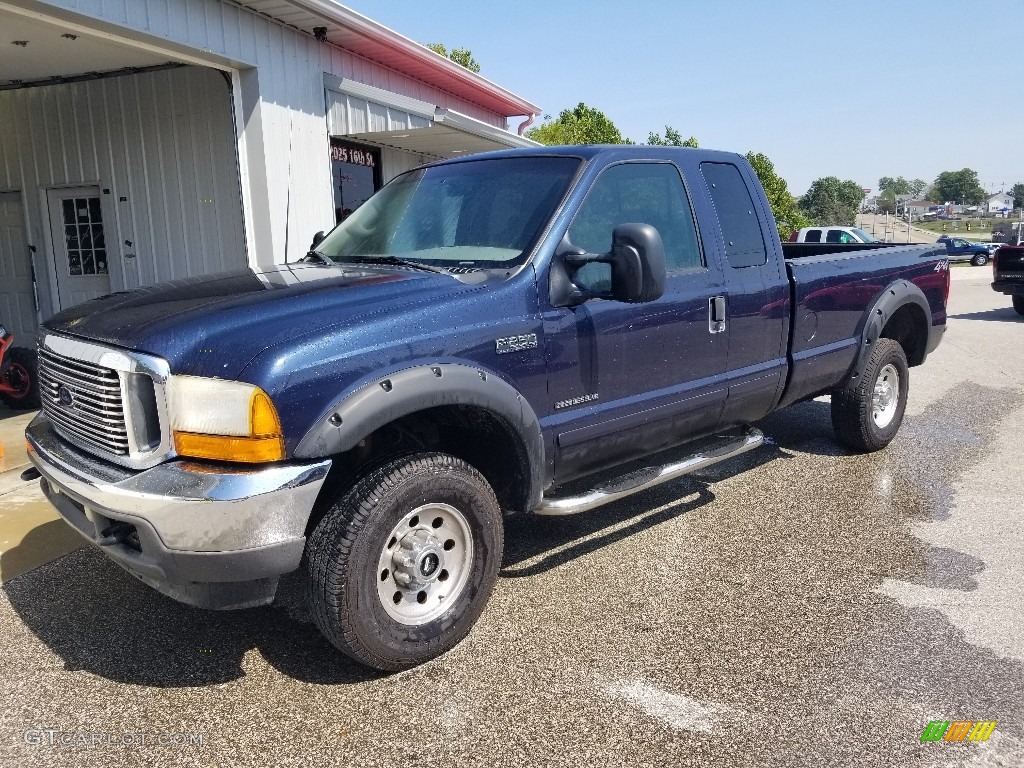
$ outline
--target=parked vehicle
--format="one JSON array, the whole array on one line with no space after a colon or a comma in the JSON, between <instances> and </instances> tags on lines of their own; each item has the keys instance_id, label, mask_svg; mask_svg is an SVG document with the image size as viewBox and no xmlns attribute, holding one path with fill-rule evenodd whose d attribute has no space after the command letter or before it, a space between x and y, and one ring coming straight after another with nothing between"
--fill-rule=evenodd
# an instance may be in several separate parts
<instances>
[{"instance_id":1,"label":"parked vehicle","mask_svg":"<svg viewBox=\"0 0 1024 768\"><path fill-rule=\"evenodd\" d=\"M35 352L29 349L13 347L15 336L2 325L0 325L0 400L10 409L30 410L39 408L40 404Z\"/></svg>"},{"instance_id":2,"label":"parked vehicle","mask_svg":"<svg viewBox=\"0 0 1024 768\"><path fill-rule=\"evenodd\" d=\"M44 410L25 433L44 493L78 532L142 581L183 602L211 608L240 608L272 601L279 576L303 566L314 620L333 645L370 667L396 671L438 656L465 636L481 613L499 573L507 513L578 514L755 448L764 438L752 424L776 409L829 392L837 439L852 451L879 451L895 437L904 415L911 367L922 364L945 330L949 275L945 251L932 245L877 248L853 244L849 253L827 255L837 244L780 244L770 207L751 167L740 154L675 148L578 146L497 152L437 163L398 176L326 236L319 232L304 263L189 280L91 301L47 320L39 340ZM690 457L588 484L584 477L683 443L693 444ZM564 490L576 478L591 488L581 493Z\"/></svg>"},{"instance_id":3,"label":"parked vehicle","mask_svg":"<svg viewBox=\"0 0 1024 768\"><path fill-rule=\"evenodd\" d=\"M961 238L952 237L944 241L947 255L950 262L969 262L974 266L984 266L990 260L990 252L986 244L968 241Z\"/></svg>"},{"instance_id":4,"label":"parked vehicle","mask_svg":"<svg viewBox=\"0 0 1024 768\"><path fill-rule=\"evenodd\" d=\"M1004 245L997 250L992 259L993 277L992 289L1011 297L1013 306L1018 314L1024 315L1024 246Z\"/></svg>"},{"instance_id":5,"label":"parked vehicle","mask_svg":"<svg viewBox=\"0 0 1024 768\"><path fill-rule=\"evenodd\" d=\"M851 243L875 243L880 242L871 235L863 230L853 227L805 227L793 233L789 238L789 242L822 242L846 244Z\"/></svg>"}]
</instances>

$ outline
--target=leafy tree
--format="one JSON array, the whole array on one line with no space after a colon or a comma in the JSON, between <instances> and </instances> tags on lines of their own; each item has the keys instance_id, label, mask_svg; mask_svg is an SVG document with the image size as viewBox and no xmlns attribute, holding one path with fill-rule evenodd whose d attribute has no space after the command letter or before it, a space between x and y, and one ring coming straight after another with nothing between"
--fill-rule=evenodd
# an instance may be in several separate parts
<instances>
[{"instance_id":1,"label":"leafy tree","mask_svg":"<svg viewBox=\"0 0 1024 768\"><path fill-rule=\"evenodd\" d=\"M1024 208L1024 182L1017 182L1012 188L1010 192L1014 199L1014 208Z\"/></svg>"},{"instance_id":2,"label":"leafy tree","mask_svg":"<svg viewBox=\"0 0 1024 768\"><path fill-rule=\"evenodd\" d=\"M895 194L890 190L885 190L877 198L877 211L880 213L885 213L894 214L896 210L896 205Z\"/></svg>"},{"instance_id":3,"label":"leafy tree","mask_svg":"<svg viewBox=\"0 0 1024 768\"><path fill-rule=\"evenodd\" d=\"M670 126L666 125L664 138L659 134L652 132L649 133L646 144L653 146L668 146L698 148L699 146L698 140L692 136L684 141L680 133Z\"/></svg>"},{"instance_id":4,"label":"leafy tree","mask_svg":"<svg viewBox=\"0 0 1024 768\"><path fill-rule=\"evenodd\" d=\"M475 73L479 72L481 68L478 62L474 59L471 51L464 48L453 49L450 53L444 44L440 43L431 43L424 46L460 65Z\"/></svg>"},{"instance_id":5,"label":"leafy tree","mask_svg":"<svg viewBox=\"0 0 1024 768\"><path fill-rule=\"evenodd\" d=\"M940 173L936 179L933 188L936 202L964 202L969 205L978 205L988 197L979 182L977 172L967 167L959 171L949 171Z\"/></svg>"},{"instance_id":6,"label":"leafy tree","mask_svg":"<svg viewBox=\"0 0 1024 768\"><path fill-rule=\"evenodd\" d=\"M891 192L893 196L913 194L911 190L911 182L900 176L894 179L891 177L883 177L879 180L878 185L879 189L882 193Z\"/></svg>"},{"instance_id":7,"label":"leafy tree","mask_svg":"<svg viewBox=\"0 0 1024 768\"><path fill-rule=\"evenodd\" d=\"M915 179L910 182L910 194L916 198L920 199L923 194L928 188L929 184L925 181L920 179Z\"/></svg>"},{"instance_id":8,"label":"leafy tree","mask_svg":"<svg viewBox=\"0 0 1024 768\"><path fill-rule=\"evenodd\" d=\"M787 182L776 173L773 164L768 157L760 153L748 152L746 156L762 184L771 207L781 239L786 240L795 231L811 224L800 211L795 199L788 189Z\"/></svg>"},{"instance_id":9,"label":"leafy tree","mask_svg":"<svg viewBox=\"0 0 1024 768\"><path fill-rule=\"evenodd\" d=\"M833 176L816 179L799 202L800 208L815 225L853 226L863 197L863 190L860 184L852 180L841 180Z\"/></svg>"},{"instance_id":10,"label":"leafy tree","mask_svg":"<svg viewBox=\"0 0 1024 768\"><path fill-rule=\"evenodd\" d=\"M545 114L543 124L527 131L526 137L545 145L619 144L632 144L633 142L622 136L621 132L605 114L580 102L573 110L563 110L555 121Z\"/></svg>"}]
</instances>

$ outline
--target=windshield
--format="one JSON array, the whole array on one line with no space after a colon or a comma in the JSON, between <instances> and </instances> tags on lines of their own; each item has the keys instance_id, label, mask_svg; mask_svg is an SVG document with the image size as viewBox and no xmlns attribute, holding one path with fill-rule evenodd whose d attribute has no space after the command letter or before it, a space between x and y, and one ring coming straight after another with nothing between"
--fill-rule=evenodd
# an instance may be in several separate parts
<instances>
[{"instance_id":1,"label":"windshield","mask_svg":"<svg viewBox=\"0 0 1024 768\"><path fill-rule=\"evenodd\" d=\"M873 236L861 229L857 228L853 228L852 232L856 234L861 241L867 243L878 242Z\"/></svg>"},{"instance_id":2,"label":"windshield","mask_svg":"<svg viewBox=\"0 0 1024 768\"><path fill-rule=\"evenodd\" d=\"M397 259L448 267L505 268L522 265L568 187L581 161L575 158L525 157L482 160L423 168L397 177L350 215L318 244L315 251L337 263Z\"/></svg>"}]
</instances>

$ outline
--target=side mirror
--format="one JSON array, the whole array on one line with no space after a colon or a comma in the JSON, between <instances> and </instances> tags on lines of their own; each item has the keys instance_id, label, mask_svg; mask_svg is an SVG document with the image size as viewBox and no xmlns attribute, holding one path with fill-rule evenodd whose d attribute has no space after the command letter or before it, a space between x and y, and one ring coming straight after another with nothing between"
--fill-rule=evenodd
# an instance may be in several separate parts
<instances>
[{"instance_id":1,"label":"side mirror","mask_svg":"<svg viewBox=\"0 0 1024 768\"><path fill-rule=\"evenodd\" d=\"M555 257L561 257L561 269L552 269L551 274L552 302L554 306L575 306L595 297L630 303L644 303L657 300L664 294L666 279L666 266L663 242L657 230L652 225L635 223L620 225L613 230L611 252L604 254L590 254L576 250L565 239ZM607 263L611 273L611 291L583 291L573 283L573 277L580 268L591 263Z\"/></svg>"},{"instance_id":2,"label":"side mirror","mask_svg":"<svg viewBox=\"0 0 1024 768\"><path fill-rule=\"evenodd\" d=\"M666 283L666 265L664 247L660 234L653 226L646 224L624 224L614 228L610 263L612 275L612 296L614 300L630 303L645 303L657 300L664 294Z\"/></svg>"},{"instance_id":3,"label":"side mirror","mask_svg":"<svg viewBox=\"0 0 1024 768\"><path fill-rule=\"evenodd\" d=\"M325 232L321 230L314 234L309 251L310 250L315 250L319 243L325 239Z\"/></svg>"}]
</instances>

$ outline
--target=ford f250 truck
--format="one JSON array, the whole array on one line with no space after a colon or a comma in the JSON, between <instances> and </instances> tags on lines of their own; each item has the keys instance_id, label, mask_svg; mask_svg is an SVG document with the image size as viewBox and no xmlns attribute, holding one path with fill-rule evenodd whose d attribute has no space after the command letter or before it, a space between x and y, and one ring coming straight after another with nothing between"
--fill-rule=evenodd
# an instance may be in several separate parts
<instances>
[{"instance_id":1,"label":"ford f250 truck","mask_svg":"<svg viewBox=\"0 0 1024 768\"><path fill-rule=\"evenodd\" d=\"M829 392L837 439L855 452L882 449L900 428L908 395L908 367L922 365L945 331L948 263L942 246L781 244L768 202L749 164L736 153L653 147L567 147L504 151L430 164L396 178L324 237L320 232L302 263L189 280L99 298L58 314L44 324L38 341L43 408L26 433L43 491L70 525L127 571L166 595L203 608L241 608L271 602L280 575L303 568L314 621L336 647L372 668L396 671L438 656L470 632L495 584L503 552L503 521L508 514L561 515L580 513L757 447L764 438L752 425L773 410ZM581 478L647 456L651 466L591 485ZM712 445L666 465L655 453L704 438ZM558 490L572 479L589 489L569 495Z\"/></svg>"}]
</instances>

